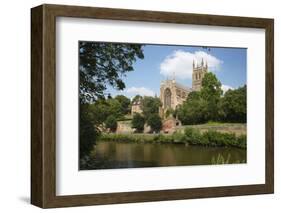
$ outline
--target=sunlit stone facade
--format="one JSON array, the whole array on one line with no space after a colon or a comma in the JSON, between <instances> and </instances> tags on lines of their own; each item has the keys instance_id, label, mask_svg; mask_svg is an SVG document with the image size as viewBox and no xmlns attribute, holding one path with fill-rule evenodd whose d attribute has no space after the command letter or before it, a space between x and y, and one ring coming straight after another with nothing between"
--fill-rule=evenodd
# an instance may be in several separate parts
<instances>
[{"instance_id":1,"label":"sunlit stone facade","mask_svg":"<svg viewBox=\"0 0 281 213\"><path fill-rule=\"evenodd\" d=\"M208 71L208 67L207 62L204 64L203 58L200 64L201 65L195 65L194 61L193 63L192 82L192 88L182 85L176 82L175 78L172 80L166 80L161 82L160 89L160 98L162 105L160 108L160 112L161 117L165 117L165 114L168 109L172 109L174 110L185 101L188 95L191 91L198 91L201 89L202 85L202 80L204 76Z\"/></svg>"}]
</instances>

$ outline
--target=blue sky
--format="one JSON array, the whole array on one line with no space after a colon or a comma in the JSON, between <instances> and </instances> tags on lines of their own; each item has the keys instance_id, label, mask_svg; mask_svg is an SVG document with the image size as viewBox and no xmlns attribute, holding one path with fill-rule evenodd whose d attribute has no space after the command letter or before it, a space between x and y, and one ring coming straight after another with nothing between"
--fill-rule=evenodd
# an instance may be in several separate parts
<instances>
[{"instance_id":1,"label":"blue sky","mask_svg":"<svg viewBox=\"0 0 281 213\"><path fill-rule=\"evenodd\" d=\"M222 48L212 47L208 49L200 47L188 46L146 45L143 47L144 55L144 59L137 59L133 66L134 67L134 71L128 73L123 79L127 87L123 91L119 91L112 89L107 90L114 96L118 94L122 94L128 97L134 97L137 93L141 93L141 95L159 95L160 85L161 81L167 79L171 79L175 76L176 81L186 86L191 88L192 84L191 76L192 72L192 61L195 60L195 63L201 63L203 57L204 63L208 62L209 71L213 72L221 82L224 90L231 88L237 88L246 84L246 64L247 50L244 48Z\"/></svg>"}]
</instances>

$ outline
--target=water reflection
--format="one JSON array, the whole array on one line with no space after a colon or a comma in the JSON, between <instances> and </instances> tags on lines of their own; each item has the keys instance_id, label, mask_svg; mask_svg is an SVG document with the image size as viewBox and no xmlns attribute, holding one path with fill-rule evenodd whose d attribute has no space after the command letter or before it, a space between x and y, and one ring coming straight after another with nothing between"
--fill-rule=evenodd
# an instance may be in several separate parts
<instances>
[{"instance_id":1,"label":"water reflection","mask_svg":"<svg viewBox=\"0 0 281 213\"><path fill-rule=\"evenodd\" d=\"M197 165L207 165L212 164L212 158L215 158L219 155L223 156L225 159L229 158L229 163L237 163L246 162L246 150L234 148L221 148L193 146L186 146L183 144L148 144L107 142L98 142L94 150L94 158L91 164L87 169L102 169L125 168L150 167L165 166Z\"/></svg>"}]
</instances>

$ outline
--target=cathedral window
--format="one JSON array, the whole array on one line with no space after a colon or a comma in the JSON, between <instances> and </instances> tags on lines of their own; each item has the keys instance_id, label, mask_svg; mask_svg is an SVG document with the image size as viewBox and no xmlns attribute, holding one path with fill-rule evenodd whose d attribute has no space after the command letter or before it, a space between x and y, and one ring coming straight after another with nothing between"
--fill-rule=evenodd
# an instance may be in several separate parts
<instances>
[{"instance_id":1,"label":"cathedral window","mask_svg":"<svg viewBox=\"0 0 281 213\"><path fill-rule=\"evenodd\" d=\"M172 94L170 89L168 87L166 90L165 88L164 95L164 108L171 108L171 96Z\"/></svg>"}]
</instances>

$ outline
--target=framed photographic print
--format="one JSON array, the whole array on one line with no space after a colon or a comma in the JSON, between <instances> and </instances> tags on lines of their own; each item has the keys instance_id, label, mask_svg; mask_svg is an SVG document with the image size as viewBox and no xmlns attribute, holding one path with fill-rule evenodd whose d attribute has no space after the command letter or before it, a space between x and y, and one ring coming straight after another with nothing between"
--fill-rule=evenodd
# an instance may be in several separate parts
<instances>
[{"instance_id":1,"label":"framed photographic print","mask_svg":"<svg viewBox=\"0 0 281 213\"><path fill-rule=\"evenodd\" d=\"M176 13L58 5L42 5L31 9L31 59L32 105L31 178L31 203L42 208L169 200L274 193L274 19Z\"/></svg>"}]
</instances>

